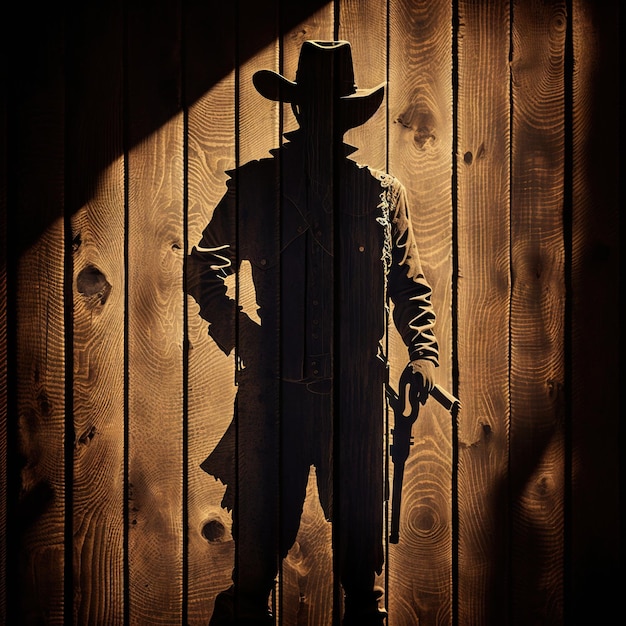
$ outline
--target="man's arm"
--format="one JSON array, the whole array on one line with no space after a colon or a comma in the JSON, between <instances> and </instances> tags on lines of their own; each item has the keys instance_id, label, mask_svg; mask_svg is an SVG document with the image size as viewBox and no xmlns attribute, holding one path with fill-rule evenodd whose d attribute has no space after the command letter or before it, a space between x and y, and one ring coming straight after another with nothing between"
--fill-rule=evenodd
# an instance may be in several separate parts
<instances>
[{"instance_id":1,"label":"man's arm","mask_svg":"<svg viewBox=\"0 0 626 626\"><path fill-rule=\"evenodd\" d=\"M434 367L438 366L438 346L433 329L436 317L431 301L432 290L425 277L422 268L408 210L406 191L399 182L395 181L391 189L392 201L390 206L392 230L392 260L388 280L389 295L394 305L393 315L394 323L407 346L411 362L426 361ZM429 365L425 364L422 369L428 369Z\"/></svg>"},{"instance_id":2,"label":"man's arm","mask_svg":"<svg viewBox=\"0 0 626 626\"><path fill-rule=\"evenodd\" d=\"M227 289L224 280L235 272L237 260L235 227L236 211L236 192L233 180L228 180L228 190L215 209L211 220L203 232L200 242L193 247L188 257L186 290L199 305L201 317L209 322L209 334L224 353L228 355L235 345L235 321L236 313L239 309L233 299L227 296Z\"/></svg>"}]
</instances>

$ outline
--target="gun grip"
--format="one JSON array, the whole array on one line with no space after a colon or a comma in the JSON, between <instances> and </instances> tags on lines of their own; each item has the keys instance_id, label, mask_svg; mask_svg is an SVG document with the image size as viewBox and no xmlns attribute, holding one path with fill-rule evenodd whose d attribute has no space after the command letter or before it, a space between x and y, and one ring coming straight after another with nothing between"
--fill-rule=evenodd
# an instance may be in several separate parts
<instances>
[{"instance_id":1,"label":"gun grip","mask_svg":"<svg viewBox=\"0 0 626 626\"><path fill-rule=\"evenodd\" d=\"M402 404L402 416L413 422L417 419L419 410L419 402L411 398L411 385L414 381L412 373L408 367L402 374L399 383L399 388L398 395Z\"/></svg>"}]
</instances>

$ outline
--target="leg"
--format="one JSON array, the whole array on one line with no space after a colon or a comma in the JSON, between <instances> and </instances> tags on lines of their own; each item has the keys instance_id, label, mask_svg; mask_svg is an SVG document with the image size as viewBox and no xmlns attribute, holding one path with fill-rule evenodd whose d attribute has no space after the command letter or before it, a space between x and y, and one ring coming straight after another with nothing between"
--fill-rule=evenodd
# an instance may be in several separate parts
<instances>
[{"instance_id":1,"label":"leg","mask_svg":"<svg viewBox=\"0 0 626 626\"><path fill-rule=\"evenodd\" d=\"M310 464L307 448L308 440L305 424L308 405L305 386L299 385L284 385L278 403L278 386L272 382L265 385L242 384L238 393L236 423L237 476L233 514L233 534L236 544L236 561L233 573L234 586L218 595L210 626L230 626L234 624L274 624L268 609L268 597L273 587L280 563L295 540L303 507Z\"/></svg>"},{"instance_id":2,"label":"leg","mask_svg":"<svg viewBox=\"0 0 626 626\"><path fill-rule=\"evenodd\" d=\"M340 478L338 499L339 551L341 580L345 594L344 626L381 626L387 613L379 606L383 591L374 587L375 575L381 572L383 563L383 504L384 500L383 453L383 407L382 382L374 374L367 385L354 384L364 373L357 372L342 379L343 389L340 411L340 427L341 441L338 460Z\"/></svg>"},{"instance_id":3,"label":"leg","mask_svg":"<svg viewBox=\"0 0 626 626\"><path fill-rule=\"evenodd\" d=\"M210 626L226 626L249 624L269 625L274 623L268 608L268 600L277 571L278 547L278 490L280 483L277 463L279 438L278 433L277 386L253 376L250 371L241 375L232 429L232 462L233 468L227 488L233 508L233 536L235 543L235 563L233 571L233 586L217 596Z\"/></svg>"}]
</instances>

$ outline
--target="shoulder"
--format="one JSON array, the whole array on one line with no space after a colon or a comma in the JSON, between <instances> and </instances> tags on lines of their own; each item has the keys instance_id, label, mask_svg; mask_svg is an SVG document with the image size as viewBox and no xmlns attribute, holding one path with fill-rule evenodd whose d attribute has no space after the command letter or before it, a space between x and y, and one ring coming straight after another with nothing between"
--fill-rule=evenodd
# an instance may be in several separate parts
<instances>
[{"instance_id":1,"label":"shoulder","mask_svg":"<svg viewBox=\"0 0 626 626\"><path fill-rule=\"evenodd\" d=\"M399 209L401 210L406 204L406 189L400 180L394 176L384 171L368 168L371 175L378 183L383 199L393 214L397 213Z\"/></svg>"},{"instance_id":2,"label":"shoulder","mask_svg":"<svg viewBox=\"0 0 626 626\"><path fill-rule=\"evenodd\" d=\"M236 182L238 178L245 177L257 177L262 181L267 173L276 169L277 161L274 157L267 157L257 160L252 160L242 164L235 168L225 171L225 173L228 177L228 182L234 181Z\"/></svg>"},{"instance_id":3,"label":"shoulder","mask_svg":"<svg viewBox=\"0 0 626 626\"><path fill-rule=\"evenodd\" d=\"M368 168L371 176L377 180L381 188L387 190L395 197L399 197L406 193L404 186L398 178L388 173L381 170L377 170L372 168Z\"/></svg>"},{"instance_id":4,"label":"shoulder","mask_svg":"<svg viewBox=\"0 0 626 626\"><path fill-rule=\"evenodd\" d=\"M242 164L235 168L224 171L228 177L226 181L227 191L227 197L238 203L239 209L243 214L247 205L251 203L259 206L269 202L275 192L275 186L273 182L277 176L276 166L277 160L273 158L265 158L258 160L253 160Z\"/></svg>"}]
</instances>

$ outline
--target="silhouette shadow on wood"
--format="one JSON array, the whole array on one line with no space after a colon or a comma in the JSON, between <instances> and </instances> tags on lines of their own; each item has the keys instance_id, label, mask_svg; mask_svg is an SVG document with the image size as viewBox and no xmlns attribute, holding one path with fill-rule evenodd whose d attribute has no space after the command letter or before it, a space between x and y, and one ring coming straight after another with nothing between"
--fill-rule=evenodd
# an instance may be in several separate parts
<instances>
[{"instance_id":1,"label":"silhouette shadow on wood","mask_svg":"<svg viewBox=\"0 0 626 626\"><path fill-rule=\"evenodd\" d=\"M409 350L412 402L425 401L433 382L429 373L437 365L438 351L432 328L435 320L430 289L421 268L402 185L391 176L357 164L347 157L354 150L341 141L346 131L367 121L382 103L384 85L361 91L355 87L349 42L308 41L303 44L295 83L265 69L254 75L255 88L268 99L290 103L301 128L287 135L288 143L272 152L272 158L250 162L229 173L228 189L189 257L187 289L200 305L200 315L209 322L209 333L225 354L236 351L238 389L232 424L201 467L227 485L223 506L233 510L233 532L236 548L232 588L218 595L211 624L233 623L236 618L269 624L268 600L281 560L295 541L311 466L316 469L320 500L327 519L332 520L336 586L340 580L345 596L344 624L382 624L385 616L374 581L383 564L383 471L384 385L387 373L383 340L387 329L388 297L394 303L394 321ZM235 273L243 260L250 262L261 324L252 321L227 294L224 278Z\"/></svg>"},{"instance_id":2,"label":"silhouette shadow on wood","mask_svg":"<svg viewBox=\"0 0 626 626\"><path fill-rule=\"evenodd\" d=\"M220 19L215 19L216 5L191 1L180 4L173 20L173 3L152 3L148 14L139 4L116 2L95 2L67 7L38 7L37 12L24 5L14 7L8 48L10 61L7 77L8 143L14 174L29 175L30 183L26 198L20 197L21 214L7 216L18 228L11 228L10 254L18 255L33 244L55 220L74 213L91 199L100 177L112 163L201 97L227 75L270 43L277 33L271 28L250 28L239 42L236 53L231 28L224 28L225 11ZM319 0L304 0L292 6L280 25L284 33L326 4ZM237 10L251 23L264 24L268 22L267 5L250 0L237 0ZM143 99L135 104L141 111L140 115L128 115L128 84ZM129 55L142 56L142 73L129 73ZM143 31L147 34L134 45L126 40L128 29L142 21L143 25L133 28L135 38ZM26 139L30 149L23 162L29 169L21 171L19 147ZM52 163L66 161L66 179L58 176ZM66 147L58 144L59 137L66 137ZM206 20L199 19L200 11L207 11ZM29 210L32 202L38 211ZM131 118L133 125L124 127Z\"/></svg>"}]
</instances>

